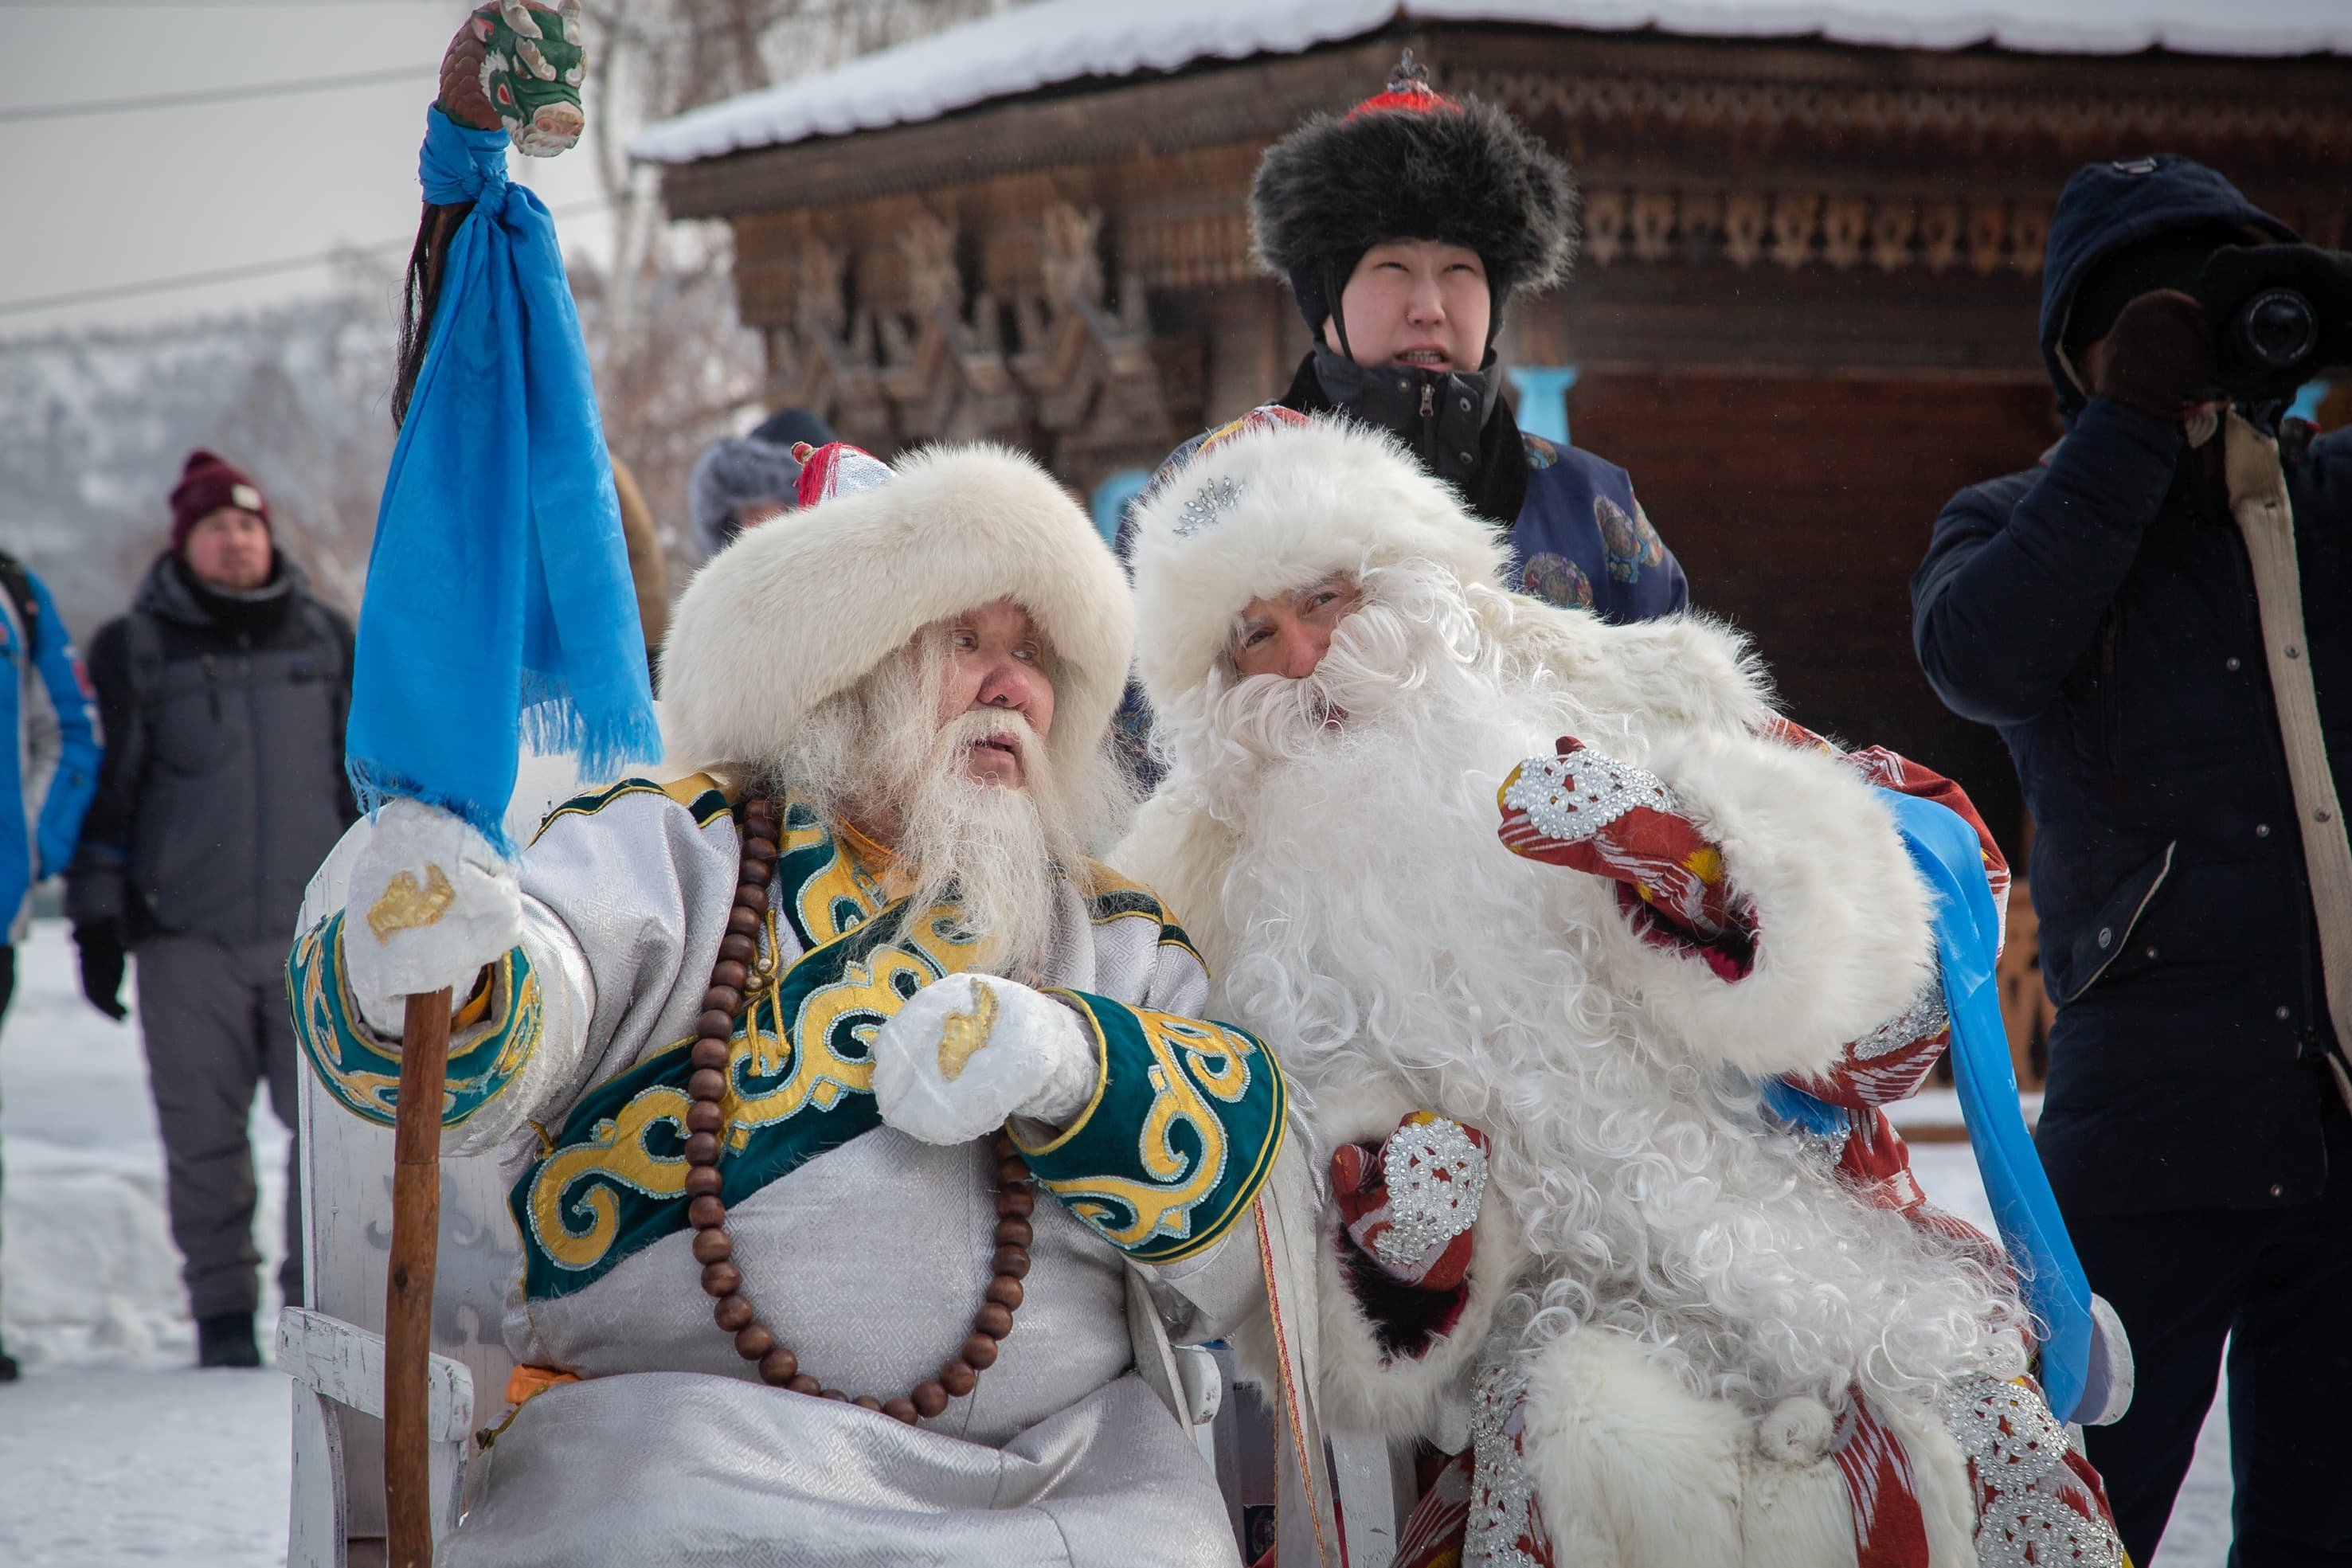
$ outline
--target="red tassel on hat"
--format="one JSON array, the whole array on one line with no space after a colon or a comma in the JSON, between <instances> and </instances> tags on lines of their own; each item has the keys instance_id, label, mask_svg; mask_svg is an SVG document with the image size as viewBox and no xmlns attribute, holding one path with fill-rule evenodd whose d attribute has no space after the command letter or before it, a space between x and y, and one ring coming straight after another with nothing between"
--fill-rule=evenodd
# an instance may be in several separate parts
<instances>
[{"instance_id":1,"label":"red tassel on hat","mask_svg":"<svg viewBox=\"0 0 2352 1568\"><path fill-rule=\"evenodd\" d=\"M1358 103L1344 119L1351 120L1365 114L1387 110L1402 110L1424 113L1445 111L1461 113L1461 106L1456 100L1437 92L1428 84L1426 68L1414 61L1411 48L1402 51L1398 66L1393 70L1383 91Z\"/></svg>"}]
</instances>

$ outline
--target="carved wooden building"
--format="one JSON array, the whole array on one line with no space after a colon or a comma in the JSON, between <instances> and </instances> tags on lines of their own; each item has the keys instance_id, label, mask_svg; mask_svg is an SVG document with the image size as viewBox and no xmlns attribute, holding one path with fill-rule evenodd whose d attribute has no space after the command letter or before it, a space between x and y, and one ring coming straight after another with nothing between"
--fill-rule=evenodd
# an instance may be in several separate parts
<instances>
[{"instance_id":1,"label":"carved wooden building","mask_svg":"<svg viewBox=\"0 0 2352 1568\"><path fill-rule=\"evenodd\" d=\"M663 163L669 212L732 223L741 316L766 334L772 402L810 405L877 451L937 438L994 437L1028 446L1081 491L1281 391L1307 340L1285 292L1252 267L1244 199L1261 149L1311 110L1341 109L1378 88L1403 46L1414 48L1438 87L1501 101L1569 156L1583 186L1583 254L1566 288L1512 303L1501 347L1521 377L1520 421L1538 430L1566 417L1576 442L1623 465L1689 573L1695 605L1738 622L1760 643L1797 716L1820 730L1883 741L1964 779L2013 849L2024 826L1999 740L1942 710L1912 660L1906 585L1938 507L1961 484L2030 465L2057 434L2034 329L2047 214L2064 177L2081 162L2174 150L2210 162L2318 244L2352 245L2352 5L2288 0L2210 24L2232 53L2200 56L2172 0L2081 0L2055 23L2030 0L1967 6L1968 22L1939 22L1915 0L1828 5L1811 37L1736 39L1669 30L1684 10L1717 27L1727 8L1664 0L1638 34L1578 24L1626 10L1585 0L1046 0L655 128L635 151Z\"/></svg>"}]
</instances>

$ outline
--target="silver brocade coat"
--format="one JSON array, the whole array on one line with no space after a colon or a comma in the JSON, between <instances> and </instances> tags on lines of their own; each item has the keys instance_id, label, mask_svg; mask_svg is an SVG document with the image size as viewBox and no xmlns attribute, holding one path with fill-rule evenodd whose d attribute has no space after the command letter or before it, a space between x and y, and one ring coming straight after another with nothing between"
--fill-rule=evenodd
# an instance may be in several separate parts
<instances>
[{"instance_id":1,"label":"silver brocade coat","mask_svg":"<svg viewBox=\"0 0 2352 1568\"><path fill-rule=\"evenodd\" d=\"M712 1322L683 1210L686 1055L733 897L740 840L730 800L708 777L663 787L635 779L561 807L521 862L526 939L493 969L486 1013L452 1033L445 1150L498 1153L526 1264L509 1294L504 1335L519 1361L581 1375L529 1400L499 1439L481 1500L439 1555L443 1564L1130 1563L1230 1563L1236 1554L1223 1500L1187 1430L1160 1395L1166 1341L1213 1338L1262 1303L1249 1207L1281 1150L1285 1089L1272 1055L1242 1031L1198 1021L1209 988L1199 956L1151 894L1097 870L1091 895L1065 882L1045 982L1093 1024L1106 1063L1097 1098L1066 1134L1027 1153L1040 1187L1032 1266L1013 1332L973 1393L915 1428L860 1408L765 1387ZM964 1340L992 1271L995 1162L986 1144L933 1148L881 1124L868 1085L871 1031L921 984L961 967L968 951L905 913L808 809L788 801L766 937L780 973L738 1018L722 1174L735 1260L762 1320L826 1385L891 1397L932 1375ZM304 933L289 967L299 1030L314 1070L355 1114L388 1122L398 1082L397 1047L362 1024L343 987L339 913Z\"/></svg>"}]
</instances>

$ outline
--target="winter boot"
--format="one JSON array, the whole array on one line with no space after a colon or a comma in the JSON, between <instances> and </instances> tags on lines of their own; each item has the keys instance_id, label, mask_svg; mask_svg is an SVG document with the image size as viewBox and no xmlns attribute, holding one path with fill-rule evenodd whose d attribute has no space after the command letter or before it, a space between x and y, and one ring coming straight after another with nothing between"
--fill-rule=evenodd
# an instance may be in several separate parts
<instances>
[{"instance_id":1,"label":"winter boot","mask_svg":"<svg viewBox=\"0 0 2352 1568\"><path fill-rule=\"evenodd\" d=\"M253 1314L233 1312L206 1317L197 1321L198 1367L255 1368L262 1364L256 1342Z\"/></svg>"}]
</instances>

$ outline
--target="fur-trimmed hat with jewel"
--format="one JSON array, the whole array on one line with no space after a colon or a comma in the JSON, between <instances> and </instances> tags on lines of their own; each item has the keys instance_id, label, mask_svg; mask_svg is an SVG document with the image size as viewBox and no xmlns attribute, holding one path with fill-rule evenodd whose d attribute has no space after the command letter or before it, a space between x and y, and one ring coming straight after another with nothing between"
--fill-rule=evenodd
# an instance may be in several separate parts
<instances>
[{"instance_id":1,"label":"fur-trimmed hat with jewel","mask_svg":"<svg viewBox=\"0 0 2352 1568\"><path fill-rule=\"evenodd\" d=\"M1428 239L1466 247L1484 261L1496 316L1512 289L1539 290L1565 279L1576 251L1577 192L1570 167L1505 110L1474 98L1437 93L1408 48L1383 90L1340 115L1318 114L1266 150L1255 177L1251 197L1252 236L1261 266L1287 278L1310 329L1319 329L1358 261L1375 244L1399 239Z\"/></svg>"}]
</instances>

